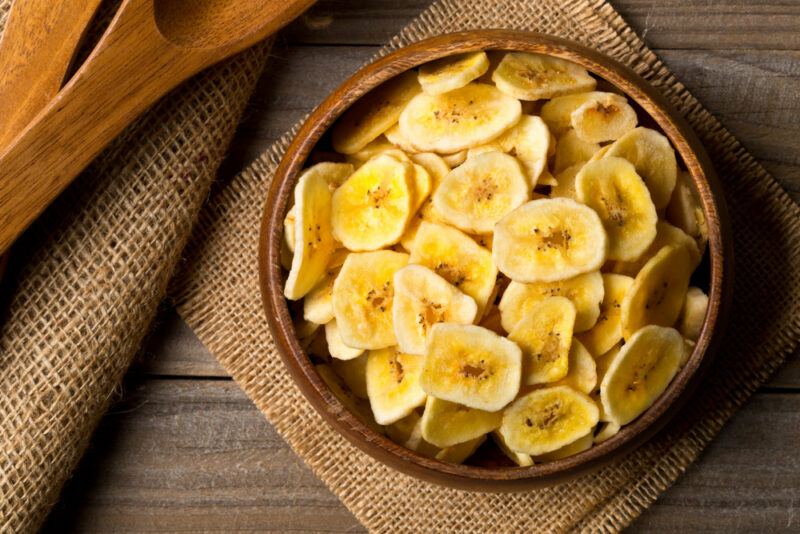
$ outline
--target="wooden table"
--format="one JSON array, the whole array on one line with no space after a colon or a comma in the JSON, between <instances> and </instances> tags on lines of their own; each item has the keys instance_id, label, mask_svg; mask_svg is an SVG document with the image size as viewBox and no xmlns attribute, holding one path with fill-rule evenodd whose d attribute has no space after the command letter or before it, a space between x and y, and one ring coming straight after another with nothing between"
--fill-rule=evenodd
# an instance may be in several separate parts
<instances>
[{"instance_id":1,"label":"wooden table","mask_svg":"<svg viewBox=\"0 0 800 534\"><path fill-rule=\"evenodd\" d=\"M149 340L126 380L120 402L105 416L84 460L50 518L46 530L55 532L74 531L363 531L362 527L293 453L170 307L166 305ZM800 0L611 0L615 7L701 101L755 154L794 197L800 201ZM771 532L800 530L800 356L796 352L782 371L739 412L687 473L633 524L632 531L744 531ZM324 95L375 53L378 47L430 3L426 0L374 0L367 2L324 0L280 35L275 55L255 94L223 172L237 172L322 99Z\"/></svg>"}]
</instances>

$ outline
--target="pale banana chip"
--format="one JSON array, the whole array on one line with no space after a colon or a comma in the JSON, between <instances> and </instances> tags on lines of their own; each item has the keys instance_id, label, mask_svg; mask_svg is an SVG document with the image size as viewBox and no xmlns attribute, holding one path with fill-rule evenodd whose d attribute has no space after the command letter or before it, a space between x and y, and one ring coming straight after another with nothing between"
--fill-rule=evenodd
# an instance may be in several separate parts
<instances>
[{"instance_id":1,"label":"pale banana chip","mask_svg":"<svg viewBox=\"0 0 800 534\"><path fill-rule=\"evenodd\" d=\"M347 155L348 160L353 167L358 167L367 161L388 150L396 149L396 146L387 140L385 136L382 135L369 143L357 152Z\"/></svg>"},{"instance_id":2,"label":"pale banana chip","mask_svg":"<svg viewBox=\"0 0 800 534\"><path fill-rule=\"evenodd\" d=\"M597 212L609 237L608 259L627 261L635 260L644 253L656 237L657 213L645 183L637 173L633 165L626 160L615 157L606 157L600 160L588 163L581 169L576 178L576 190L579 201L589 206Z\"/></svg>"},{"instance_id":3,"label":"pale banana chip","mask_svg":"<svg viewBox=\"0 0 800 534\"><path fill-rule=\"evenodd\" d=\"M628 262L616 261L613 266L612 271L618 274L624 274L630 276L635 276L647 262L659 251L665 246L670 245L678 247L685 246L690 256L693 271L699 264L701 259L697 244L694 239L679 228L670 224L664 220L659 220L656 225L656 237L648 248L637 260Z\"/></svg>"},{"instance_id":4,"label":"pale banana chip","mask_svg":"<svg viewBox=\"0 0 800 534\"><path fill-rule=\"evenodd\" d=\"M434 193L445 177L451 170L449 166L441 156L432 152L425 152L421 153L411 154L409 156L414 163L422 166L427 170L431 178L431 193Z\"/></svg>"},{"instance_id":5,"label":"pale banana chip","mask_svg":"<svg viewBox=\"0 0 800 534\"><path fill-rule=\"evenodd\" d=\"M423 363L421 356L402 353L396 346L382 349L370 351L367 356L366 375L366 384L369 401L377 423L384 425L391 424L409 415L415 408L424 404L427 396L420 386L419 378Z\"/></svg>"},{"instance_id":6,"label":"pale banana chip","mask_svg":"<svg viewBox=\"0 0 800 534\"><path fill-rule=\"evenodd\" d=\"M698 195L687 172L679 173L678 179L666 212L667 219L673 224L680 228L696 241L699 255L703 256L708 240L708 227L704 211Z\"/></svg>"},{"instance_id":7,"label":"pale banana chip","mask_svg":"<svg viewBox=\"0 0 800 534\"><path fill-rule=\"evenodd\" d=\"M586 395L566 386L556 386L535 390L518 399L504 411L501 432L509 448L515 451L535 456L545 454L559 449L586 435L595 427L599 419L599 411L594 402Z\"/></svg>"},{"instance_id":8,"label":"pale banana chip","mask_svg":"<svg viewBox=\"0 0 800 534\"><path fill-rule=\"evenodd\" d=\"M608 369L618 355L622 347L622 343L618 343L608 351L599 356L595 359L597 379L598 381L597 385L598 389ZM601 405L601 421L607 421L608 419L603 416Z\"/></svg>"},{"instance_id":9,"label":"pale banana chip","mask_svg":"<svg viewBox=\"0 0 800 534\"><path fill-rule=\"evenodd\" d=\"M445 154L440 155L449 167L454 168L460 165L467 159L468 151L465 149L453 153Z\"/></svg>"},{"instance_id":10,"label":"pale banana chip","mask_svg":"<svg viewBox=\"0 0 800 534\"><path fill-rule=\"evenodd\" d=\"M637 173L641 176L647 186L656 209L660 210L666 207L669 202L676 183L677 173L677 164L674 150L669 141L664 135L654 130L642 127L638 127L628 132L613 143L606 153L604 157L620 157L626 159L634 165Z\"/></svg>"},{"instance_id":11,"label":"pale banana chip","mask_svg":"<svg viewBox=\"0 0 800 534\"><path fill-rule=\"evenodd\" d=\"M606 441L617 434L621 430L621 425L615 422L604 422L600 430L594 437L594 443L598 444Z\"/></svg>"},{"instance_id":12,"label":"pale banana chip","mask_svg":"<svg viewBox=\"0 0 800 534\"><path fill-rule=\"evenodd\" d=\"M691 262L686 247L665 246L654 257L649 260L638 274L622 302L621 317L623 336L627 341L637 330L646 325L670 326L674 325L679 316L686 293L691 272Z\"/></svg>"},{"instance_id":13,"label":"pale banana chip","mask_svg":"<svg viewBox=\"0 0 800 534\"><path fill-rule=\"evenodd\" d=\"M421 417L413 428L410 436L403 445L423 456L430 458L435 458L435 456L441 452L441 449L425 440L422 434L422 422Z\"/></svg>"},{"instance_id":14,"label":"pale banana chip","mask_svg":"<svg viewBox=\"0 0 800 534\"><path fill-rule=\"evenodd\" d=\"M571 113L571 124L577 135L586 142L599 143L616 140L636 127L638 120L636 112L623 97L609 93L608 95L600 99L587 101Z\"/></svg>"},{"instance_id":15,"label":"pale banana chip","mask_svg":"<svg viewBox=\"0 0 800 534\"><path fill-rule=\"evenodd\" d=\"M594 434L592 429L587 434L564 446L551 452L536 456L532 458L534 462L539 463L549 462L575 455L588 449L593 445L594 439Z\"/></svg>"},{"instance_id":16,"label":"pale banana chip","mask_svg":"<svg viewBox=\"0 0 800 534\"><path fill-rule=\"evenodd\" d=\"M614 422L620 425L628 424L651 406L667 387L678 370L684 350L684 340L675 329L652 325L648 325L636 331L622 348L605 374L600 387L600 395L605 414Z\"/></svg>"},{"instance_id":17,"label":"pale banana chip","mask_svg":"<svg viewBox=\"0 0 800 534\"><path fill-rule=\"evenodd\" d=\"M485 153L469 158L464 164L453 170L445 177L433 196L433 204L437 211L445 221L466 232L484 234L492 232L494 226L502 217L528 200L529 192L528 184L520 164L515 158L501 152L494 151Z\"/></svg>"},{"instance_id":18,"label":"pale banana chip","mask_svg":"<svg viewBox=\"0 0 800 534\"><path fill-rule=\"evenodd\" d=\"M425 353L427 335L434 324L443 322L461 324L472 324L477 314L477 306L473 298L463 293L439 275L422 265L410 264L395 273L394 280L393 324L399 347L406 353L421 355Z\"/></svg>"},{"instance_id":19,"label":"pale banana chip","mask_svg":"<svg viewBox=\"0 0 800 534\"><path fill-rule=\"evenodd\" d=\"M366 383L366 368L368 359L367 354L363 354L351 360L332 359L330 363L331 366L347 387L353 394L362 399L368 399L368 395Z\"/></svg>"},{"instance_id":20,"label":"pale banana chip","mask_svg":"<svg viewBox=\"0 0 800 534\"><path fill-rule=\"evenodd\" d=\"M618 99L623 103L626 102L624 97L611 93L596 91L592 91L561 96L557 97L545 102L541 109L541 117L553 133L559 137L572 127L572 113L587 102Z\"/></svg>"},{"instance_id":21,"label":"pale banana chip","mask_svg":"<svg viewBox=\"0 0 800 534\"><path fill-rule=\"evenodd\" d=\"M587 72L584 68L572 62L550 56L526 53L508 52L503 58L492 74L492 80L500 90L520 100L536 100L555 97L562 95L593 90L597 82Z\"/></svg>"},{"instance_id":22,"label":"pale banana chip","mask_svg":"<svg viewBox=\"0 0 800 534\"><path fill-rule=\"evenodd\" d=\"M551 149L551 135L544 121L539 116L523 115L517 124L499 137L493 143L498 144L501 150L519 159L525 170L529 187L533 188L538 183L542 183L539 179L546 167L548 156Z\"/></svg>"},{"instance_id":23,"label":"pale banana chip","mask_svg":"<svg viewBox=\"0 0 800 534\"><path fill-rule=\"evenodd\" d=\"M569 353L569 363L568 372L566 376L552 385L567 385L578 391L589 394L597 387L597 379L596 364L594 358L578 339L573 339L571 345Z\"/></svg>"},{"instance_id":24,"label":"pale banana chip","mask_svg":"<svg viewBox=\"0 0 800 534\"><path fill-rule=\"evenodd\" d=\"M414 192L411 210L412 215L416 213L418 209L420 209L431 193L433 185L433 181L431 176L423 166L418 164L413 164L414 170L414 177L412 181L414 185Z\"/></svg>"},{"instance_id":25,"label":"pale banana chip","mask_svg":"<svg viewBox=\"0 0 800 534\"><path fill-rule=\"evenodd\" d=\"M334 236L349 250L357 251L374 250L397 243L403 234L412 213L414 191L415 169L411 163L400 161L388 155L379 155L362 166L343 183L333 194L332 209L332 222Z\"/></svg>"},{"instance_id":26,"label":"pale banana chip","mask_svg":"<svg viewBox=\"0 0 800 534\"><path fill-rule=\"evenodd\" d=\"M448 92L463 87L485 73L490 65L487 54L482 51L447 57L421 65L419 71L418 80L424 92L431 95L436 95Z\"/></svg>"},{"instance_id":27,"label":"pale banana chip","mask_svg":"<svg viewBox=\"0 0 800 534\"><path fill-rule=\"evenodd\" d=\"M499 411L513 400L519 390L522 366L522 355L518 346L509 340L479 326L439 323L434 325L428 336L424 366L420 380L422 387L429 395L480 410Z\"/></svg>"},{"instance_id":28,"label":"pale banana chip","mask_svg":"<svg viewBox=\"0 0 800 534\"><path fill-rule=\"evenodd\" d=\"M493 439L502 452L517 465L521 467L526 467L534 465L534 463L530 455L523 453L519 453L509 448L502 435L500 429L492 431L491 435Z\"/></svg>"},{"instance_id":29,"label":"pale banana chip","mask_svg":"<svg viewBox=\"0 0 800 534\"><path fill-rule=\"evenodd\" d=\"M541 384L560 380L567 375L569 367L569 356L576 313L574 303L563 297L549 297L533 305L528 313L510 330L508 338L519 346L523 355L523 367L522 382L527 385Z\"/></svg>"},{"instance_id":30,"label":"pale banana chip","mask_svg":"<svg viewBox=\"0 0 800 534\"><path fill-rule=\"evenodd\" d=\"M364 353L364 349L351 347L345 344L341 337L341 332L335 319L334 319L325 324L325 335L329 353L333 358L343 360L352 360Z\"/></svg>"},{"instance_id":31,"label":"pale banana chip","mask_svg":"<svg viewBox=\"0 0 800 534\"><path fill-rule=\"evenodd\" d=\"M547 298L557 296L565 297L572 301L576 309L576 316L574 330L580 332L590 329L597 321L600 311L600 303L603 299L604 290L603 279L599 271L595 271L564 280L553 282L541 282L525 284L512 281L505 290L499 304L502 320L502 325L505 330L510 332L523 317L529 314L533 306Z\"/></svg>"},{"instance_id":32,"label":"pale banana chip","mask_svg":"<svg viewBox=\"0 0 800 534\"><path fill-rule=\"evenodd\" d=\"M353 253L348 256L334 284L333 295L334 314L343 340L348 346L364 349L378 349L396 345L392 317L392 306L394 294L393 279L395 273L407 264L409 255L392 251L383 250L374 252Z\"/></svg>"},{"instance_id":33,"label":"pale banana chip","mask_svg":"<svg viewBox=\"0 0 800 534\"><path fill-rule=\"evenodd\" d=\"M386 131L384 134L388 141L399 149L409 154L412 154L420 152L418 148L413 145L412 141L405 137L401 131L398 123L397 123Z\"/></svg>"},{"instance_id":34,"label":"pale banana chip","mask_svg":"<svg viewBox=\"0 0 800 534\"><path fill-rule=\"evenodd\" d=\"M448 447L476 439L498 428L502 420L502 412L490 412L472 408L459 404L428 396L421 422L422 434L425 440L439 447Z\"/></svg>"},{"instance_id":35,"label":"pale banana chip","mask_svg":"<svg viewBox=\"0 0 800 534\"><path fill-rule=\"evenodd\" d=\"M557 142L554 163L554 171L558 174L566 169L575 165L582 165L591 159L600 149L599 144L586 141L580 138L574 130L570 129L559 138Z\"/></svg>"},{"instance_id":36,"label":"pale banana chip","mask_svg":"<svg viewBox=\"0 0 800 534\"><path fill-rule=\"evenodd\" d=\"M332 131L332 143L334 150L343 154L354 154L362 149L397 122L403 110L413 97L421 91L415 71L408 71L389 80L362 97L347 110L337 122Z\"/></svg>"},{"instance_id":37,"label":"pale banana chip","mask_svg":"<svg viewBox=\"0 0 800 534\"><path fill-rule=\"evenodd\" d=\"M331 226L332 203L331 194L327 181L318 172L306 171L301 176L294 190L295 210L295 248L291 268L284 287L284 296L291 301L304 297L325 275L328 263L336 246Z\"/></svg>"},{"instance_id":38,"label":"pale banana chip","mask_svg":"<svg viewBox=\"0 0 800 534\"><path fill-rule=\"evenodd\" d=\"M595 211L570 199L560 198L534 200L523 205L505 216L495 227L492 255L500 271L513 280L520 282L550 282L570 278L586 272L597 270L605 263L608 245L606 232L599 217Z\"/></svg>"},{"instance_id":39,"label":"pale banana chip","mask_svg":"<svg viewBox=\"0 0 800 534\"><path fill-rule=\"evenodd\" d=\"M332 298L333 290L333 286L337 272L330 272L303 298L303 316L306 320L320 324L326 324L334 318Z\"/></svg>"},{"instance_id":40,"label":"pale banana chip","mask_svg":"<svg viewBox=\"0 0 800 534\"><path fill-rule=\"evenodd\" d=\"M449 154L488 142L518 122L522 113L519 101L504 94L494 87L486 84L471 83L463 87L441 95L429 95L422 93L413 98L402 112L399 123L401 133L422 151L430 151Z\"/></svg>"},{"instance_id":41,"label":"pale banana chip","mask_svg":"<svg viewBox=\"0 0 800 534\"><path fill-rule=\"evenodd\" d=\"M464 293L472 297L478 306L479 316L487 305L496 283L497 269L492 259L492 253L481 247L467 235L456 229L440 224L433 223L423 220L415 237L409 261L429 268Z\"/></svg>"},{"instance_id":42,"label":"pale banana chip","mask_svg":"<svg viewBox=\"0 0 800 534\"><path fill-rule=\"evenodd\" d=\"M604 354L610 350L622 339L621 306L627 292L633 284L634 279L628 276L608 273L604 273L601 280L605 291L599 307L599 316L595 325L589 330L577 336L591 354L599 356Z\"/></svg>"},{"instance_id":43,"label":"pale banana chip","mask_svg":"<svg viewBox=\"0 0 800 534\"><path fill-rule=\"evenodd\" d=\"M679 326L679 330L684 337L692 341L697 341L704 323L709 300L707 295L700 289L696 287L689 287L687 291L680 317Z\"/></svg>"},{"instance_id":44,"label":"pale banana chip","mask_svg":"<svg viewBox=\"0 0 800 534\"><path fill-rule=\"evenodd\" d=\"M551 198L568 198L573 200L577 200L577 193L575 187L576 176L585 163L578 163L568 167L557 174L555 178L557 183L552 189L550 195Z\"/></svg>"},{"instance_id":45,"label":"pale banana chip","mask_svg":"<svg viewBox=\"0 0 800 534\"><path fill-rule=\"evenodd\" d=\"M474 454L477 449L486 441L486 435L483 435L471 440L442 449L435 457L438 460L451 463L461 464Z\"/></svg>"}]
</instances>

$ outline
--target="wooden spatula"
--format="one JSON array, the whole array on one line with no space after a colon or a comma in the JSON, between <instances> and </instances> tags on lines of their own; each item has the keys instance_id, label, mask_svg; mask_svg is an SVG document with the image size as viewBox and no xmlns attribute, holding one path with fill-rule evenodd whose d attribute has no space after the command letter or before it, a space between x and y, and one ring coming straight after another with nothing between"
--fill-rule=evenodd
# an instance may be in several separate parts
<instances>
[{"instance_id":1,"label":"wooden spatula","mask_svg":"<svg viewBox=\"0 0 800 534\"><path fill-rule=\"evenodd\" d=\"M258 42L290 21L312 4L314 0L124 0L111 24L90 56L67 84L0 157L0 253L4 252L16 238L101 150L116 135L162 95L195 73Z\"/></svg>"},{"instance_id":2,"label":"wooden spatula","mask_svg":"<svg viewBox=\"0 0 800 534\"><path fill-rule=\"evenodd\" d=\"M57 93L61 87L70 64L85 31L101 0L19 0L13 3L0 42L0 152L45 106ZM5 269L7 255L0 258L0 277Z\"/></svg>"}]
</instances>

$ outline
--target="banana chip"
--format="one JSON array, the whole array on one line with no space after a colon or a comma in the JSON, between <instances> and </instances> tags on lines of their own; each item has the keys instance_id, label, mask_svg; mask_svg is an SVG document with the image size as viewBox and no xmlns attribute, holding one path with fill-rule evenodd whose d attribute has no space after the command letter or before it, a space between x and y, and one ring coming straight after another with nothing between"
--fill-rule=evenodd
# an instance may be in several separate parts
<instances>
[{"instance_id":1,"label":"banana chip","mask_svg":"<svg viewBox=\"0 0 800 534\"><path fill-rule=\"evenodd\" d=\"M509 340L479 326L439 323L434 325L428 336L424 366L420 380L423 388L429 395L480 410L499 411L513 400L519 390L522 366L522 355L519 347Z\"/></svg>"},{"instance_id":2,"label":"banana chip","mask_svg":"<svg viewBox=\"0 0 800 534\"><path fill-rule=\"evenodd\" d=\"M632 164L621 158L607 157L597 161L587 163L576 176L576 191L579 200L597 212L609 237L608 259L627 261L634 260L642 255L652 243L656 236L657 213L646 186Z\"/></svg>"},{"instance_id":3,"label":"banana chip","mask_svg":"<svg viewBox=\"0 0 800 534\"><path fill-rule=\"evenodd\" d=\"M552 385L567 385L578 391L582 392L588 395L597 387L597 377L596 364L594 358L584 346L577 339L573 339L571 344L568 361L568 374L563 378Z\"/></svg>"},{"instance_id":4,"label":"banana chip","mask_svg":"<svg viewBox=\"0 0 800 534\"><path fill-rule=\"evenodd\" d=\"M523 282L549 282L571 278L583 273L598 270L605 261L608 247L606 232L596 212L590 208L568 198L534 200L523 205L502 218L495 227L492 255L499 270L514 281Z\"/></svg>"},{"instance_id":5,"label":"banana chip","mask_svg":"<svg viewBox=\"0 0 800 534\"><path fill-rule=\"evenodd\" d=\"M425 440L439 447L448 447L479 438L499 427L502 420L502 412L490 412L472 408L463 405L428 396L421 422L422 434Z\"/></svg>"},{"instance_id":6,"label":"banana chip","mask_svg":"<svg viewBox=\"0 0 800 534\"><path fill-rule=\"evenodd\" d=\"M447 57L422 65L419 70L418 79L423 91L431 96L449 92L465 86L485 73L490 65L486 52L480 51Z\"/></svg>"},{"instance_id":7,"label":"banana chip","mask_svg":"<svg viewBox=\"0 0 800 534\"><path fill-rule=\"evenodd\" d=\"M332 135L332 143L334 150L343 154L353 154L358 152L382 134L397 122L403 110L413 97L421 91L416 75L412 70L391 79L362 97L346 111L333 128Z\"/></svg>"},{"instance_id":8,"label":"banana chip","mask_svg":"<svg viewBox=\"0 0 800 534\"><path fill-rule=\"evenodd\" d=\"M554 451L533 457L534 462L539 463L554 461L575 455L588 449L591 447L594 441L594 436L593 431L590 430L587 434L566 445Z\"/></svg>"},{"instance_id":9,"label":"banana chip","mask_svg":"<svg viewBox=\"0 0 800 534\"><path fill-rule=\"evenodd\" d=\"M445 221L464 231L479 234L491 233L498 220L528 200L529 192L528 184L520 164L515 158L501 152L494 151L481 154L470 158L462 165L450 172L445 178L433 196L433 206Z\"/></svg>"},{"instance_id":10,"label":"banana chip","mask_svg":"<svg viewBox=\"0 0 800 534\"><path fill-rule=\"evenodd\" d=\"M541 117L553 133L559 137L572 127L572 113L588 102L593 102L618 99L619 102L626 103L625 98L617 94L598 91L592 91L556 97L544 103L541 109Z\"/></svg>"},{"instance_id":11,"label":"banana chip","mask_svg":"<svg viewBox=\"0 0 800 534\"><path fill-rule=\"evenodd\" d=\"M612 349L622 338L621 311L622 303L628 291L633 284L634 279L623 275L603 273L602 278L602 283L604 290L602 301L599 306L599 316L595 325L589 330L578 335L578 337L592 355L602 355Z\"/></svg>"},{"instance_id":12,"label":"banana chip","mask_svg":"<svg viewBox=\"0 0 800 534\"><path fill-rule=\"evenodd\" d=\"M329 273L303 298L303 316L306 320L320 324L325 324L334 319L332 298L333 288L336 273Z\"/></svg>"},{"instance_id":13,"label":"banana chip","mask_svg":"<svg viewBox=\"0 0 800 534\"><path fill-rule=\"evenodd\" d=\"M579 163L566 168L559 173L555 177L557 183L552 189L550 195L551 198L568 198L577 201L577 192L575 186L576 178L578 173L584 165L583 163Z\"/></svg>"},{"instance_id":14,"label":"banana chip","mask_svg":"<svg viewBox=\"0 0 800 534\"><path fill-rule=\"evenodd\" d=\"M600 144L586 141L580 138L574 130L570 129L558 139L555 150L554 171L558 174L570 167L583 164L590 160L600 149Z\"/></svg>"},{"instance_id":15,"label":"banana chip","mask_svg":"<svg viewBox=\"0 0 800 534\"><path fill-rule=\"evenodd\" d=\"M654 257L649 260L638 274L622 302L621 311L621 320L624 339L628 340L637 330L646 325L673 326L678 318L686 293L691 272L691 263L686 247L665 246Z\"/></svg>"},{"instance_id":16,"label":"banana chip","mask_svg":"<svg viewBox=\"0 0 800 534\"><path fill-rule=\"evenodd\" d=\"M692 341L697 341L704 322L709 300L707 295L700 289L696 287L689 287L685 298L680 317L680 323L679 330L684 337Z\"/></svg>"},{"instance_id":17,"label":"banana chip","mask_svg":"<svg viewBox=\"0 0 800 534\"><path fill-rule=\"evenodd\" d=\"M690 256L692 269L696 268L699 264L701 260L700 252L694 239L679 228L670 224L664 220L659 220L656 225L656 237L646 251L637 260L629 262L615 261L612 269L613 273L635 276L648 261L665 246L670 245L677 247L685 246Z\"/></svg>"},{"instance_id":18,"label":"banana chip","mask_svg":"<svg viewBox=\"0 0 800 534\"><path fill-rule=\"evenodd\" d=\"M364 349L351 347L344 343L341 337L341 332L335 319L334 319L325 324L325 336L328 347L328 351L333 358L343 360L351 360L356 358L363 354Z\"/></svg>"},{"instance_id":19,"label":"banana chip","mask_svg":"<svg viewBox=\"0 0 800 534\"><path fill-rule=\"evenodd\" d=\"M649 325L638 330L622 348L605 374L600 387L600 394L605 413L611 421L621 425L629 423L650 407L666 388L678 370L684 351L684 340L675 329L653 325Z\"/></svg>"},{"instance_id":20,"label":"banana chip","mask_svg":"<svg viewBox=\"0 0 800 534\"><path fill-rule=\"evenodd\" d=\"M708 241L708 228L706 218L697 192L691 182L689 174L685 171L680 173L667 210L666 216L669 221L692 237L696 241L698 252L702 257Z\"/></svg>"},{"instance_id":21,"label":"banana chip","mask_svg":"<svg viewBox=\"0 0 800 534\"><path fill-rule=\"evenodd\" d=\"M533 306L550 297L559 296L565 297L572 301L576 309L576 315L574 328L576 332L583 332L593 327L597 321L600 314L600 303L603 299L604 291L603 278L598 270L565 280L553 282L542 282L525 284L512 281L505 290L499 304L503 328L510 332L523 317L529 314Z\"/></svg>"},{"instance_id":22,"label":"banana chip","mask_svg":"<svg viewBox=\"0 0 800 534\"><path fill-rule=\"evenodd\" d=\"M451 463L461 464L471 456L486 440L486 435L483 435L471 440L442 449L435 457L438 460Z\"/></svg>"},{"instance_id":23,"label":"banana chip","mask_svg":"<svg viewBox=\"0 0 800 534\"><path fill-rule=\"evenodd\" d=\"M386 425L393 423L409 415L415 408L424 404L427 396L420 386L419 378L423 363L423 357L402 353L395 346L383 349L370 351L367 356L366 375L366 385L370 404L376 420L379 424Z\"/></svg>"},{"instance_id":24,"label":"banana chip","mask_svg":"<svg viewBox=\"0 0 800 534\"><path fill-rule=\"evenodd\" d=\"M556 386L536 390L518 399L505 410L500 430L509 448L517 452L538 456L557 450L573 442L591 432L599 420L599 411L594 402L585 394L578 392L567 386Z\"/></svg>"},{"instance_id":25,"label":"banana chip","mask_svg":"<svg viewBox=\"0 0 800 534\"><path fill-rule=\"evenodd\" d=\"M510 332L508 338L518 344L523 353L523 384L530 385L552 382L565 378L569 368L569 356L576 313L574 303L563 297L550 297L533 305L529 313L522 318Z\"/></svg>"},{"instance_id":26,"label":"banana chip","mask_svg":"<svg viewBox=\"0 0 800 534\"><path fill-rule=\"evenodd\" d=\"M449 154L485 143L493 139L518 122L521 116L521 106L519 101L504 94L491 85L471 83L463 87L441 95L419 94L410 101L400 116L399 127L405 138L412 140L420 150Z\"/></svg>"},{"instance_id":27,"label":"banana chip","mask_svg":"<svg viewBox=\"0 0 800 534\"><path fill-rule=\"evenodd\" d=\"M525 467L535 465L530 455L516 452L509 448L499 428L498 430L492 431L491 435L494 441L505 455L517 465L521 467Z\"/></svg>"},{"instance_id":28,"label":"banana chip","mask_svg":"<svg viewBox=\"0 0 800 534\"><path fill-rule=\"evenodd\" d=\"M333 303L334 313L342 339L348 346L363 349L378 349L397 345L392 320L392 307L394 295L393 277L395 273L407 264L409 258L407 254L384 250L375 252L353 253L348 256L334 284L333 293Z\"/></svg>"},{"instance_id":29,"label":"banana chip","mask_svg":"<svg viewBox=\"0 0 800 534\"><path fill-rule=\"evenodd\" d=\"M587 101L578 107L571 115L571 124L578 136L585 141L592 143L599 143L616 140L636 127L638 119L636 113L623 97L609 93L601 99Z\"/></svg>"},{"instance_id":30,"label":"banana chip","mask_svg":"<svg viewBox=\"0 0 800 534\"><path fill-rule=\"evenodd\" d=\"M585 69L574 63L554 57L537 54L509 52L505 54L492 75L492 80L501 91L520 100L536 100L592 90L596 84L595 79L590 76Z\"/></svg>"},{"instance_id":31,"label":"banana chip","mask_svg":"<svg viewBox=\"0 0 800 534\"><path fill-rule=\"evenodd\" d=\"M430 152L424 152L422 153L410 154L409 156L414 163L422 166L427 170L431 178L431 193L435 192L438 187L442 182L444 178L451 170L449 166L442 157L437 154Z\"/></svg>"},{"instance_id":32,"label":"banana chip","mask_svg":"<svg viewBox=\"0 0 800 534\"><path fill-rule=\"evenodd\" d=\"M434 324L443 322L461 324L472 324L477 314L477 306L474 299L460 291L443 278L424 266L411 264L397 271L394 276L395 292L393 306L393 321L395 333L399 346L404 352L421 355L425 353L427 335Z\"/></svg>"},{"instance_id":33,"label":"banana chip","mask_svg":"<svg viewBox=\"0 0 800 534\"><path fill-rule=\"evenodd\" d=\"M550 152L555 149L551 134L543 120L539 116L523 115L519 122L493 142L499 146L501 150L510 154L519 159L525 170L529 187L533 188L539 182L539 178L545 169Z\"/></svg>"}]
</instances>

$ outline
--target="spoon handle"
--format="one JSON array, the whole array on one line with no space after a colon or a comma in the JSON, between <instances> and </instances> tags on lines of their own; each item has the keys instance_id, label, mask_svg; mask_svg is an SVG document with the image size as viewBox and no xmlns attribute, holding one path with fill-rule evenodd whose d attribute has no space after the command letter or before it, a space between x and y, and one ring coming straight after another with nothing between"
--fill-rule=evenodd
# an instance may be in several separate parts
<instances>
[{"instance_id":1,"label":"spoon handle","mask_svg":"<svg viewBox=\"0 0 800 534\"><path fill-rule=\"evenodd\" d=\"M0 155L0 254L4 252L57 195L69 184L114 137L157 99L202 66L203 55L179 48L162 37L154 22L152 0L125 0L108 29L90 56L68 83Z\"/></svg>"}]
</instances>

